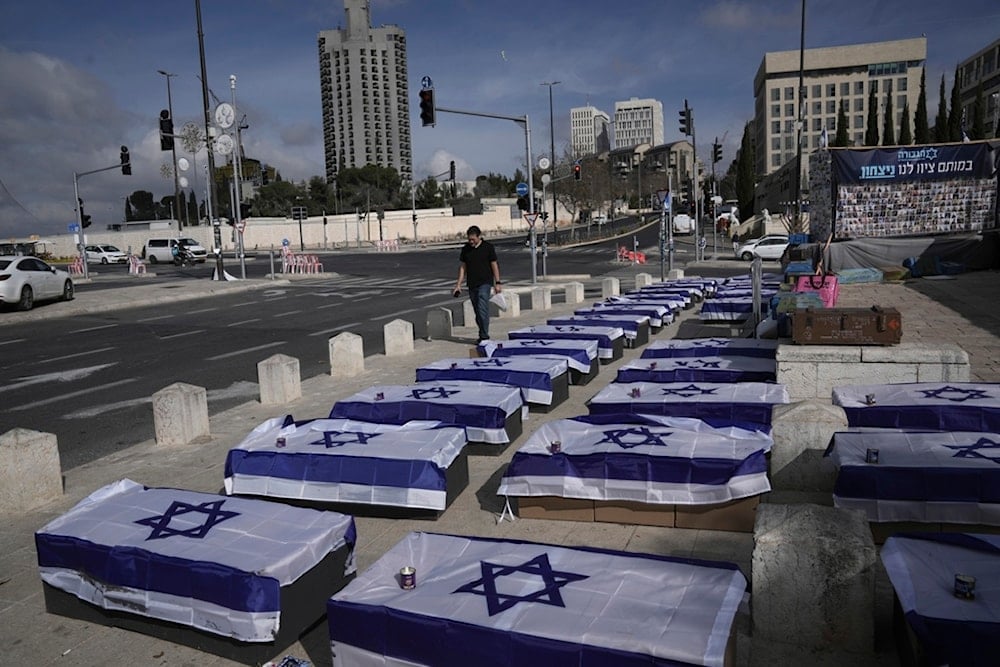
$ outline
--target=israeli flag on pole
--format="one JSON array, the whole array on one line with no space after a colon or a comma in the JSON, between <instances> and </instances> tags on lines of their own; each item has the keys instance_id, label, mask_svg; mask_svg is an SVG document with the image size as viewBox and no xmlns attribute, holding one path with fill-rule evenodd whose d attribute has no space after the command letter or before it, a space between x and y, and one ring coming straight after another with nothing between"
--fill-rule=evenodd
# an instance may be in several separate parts
<instances>
[{"instance_id":1,"label":"israeli flag on pole","mask_svg":"<svg viewBox=\"0 0 1000 667\"><path fill-rule=\"evenodd\" d=\"M822 129L819 142L819 149L826 149L828 146L828 137L827 128L824 126Z\"/></svg>"}]
</instances>

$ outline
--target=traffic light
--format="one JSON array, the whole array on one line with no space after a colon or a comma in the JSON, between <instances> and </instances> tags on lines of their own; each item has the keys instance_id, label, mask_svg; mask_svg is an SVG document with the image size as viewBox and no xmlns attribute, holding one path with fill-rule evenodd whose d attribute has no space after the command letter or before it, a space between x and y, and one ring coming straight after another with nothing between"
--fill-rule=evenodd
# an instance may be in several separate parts
<instances>
[{"instance_id":1,"label":"traffic light","mask_svg":"<svg viewBox=\"0 0 1000 667\"><path fill-rule=\"evenodd\" d=\"M685 98L684 105L684 109L679 112L679 118L680 130L683 134L688 136L692 135L693 128L692 109L688 107L688 102Z\"/></svg>"},{"instance_id":2,"label":"traffic light","mask_svg":"<svg viewBox=\"0 0 1000 667\"><path fill-rule=\"evenodd\" d=\"M160 118L159 122L161 150L172 150L174 147L174 131L172 119L169 110L163 109L160 113Z\"/></svg>"},{"instance_id":3,"label":"traffic light","mask_svg":"<svg viewBox=\"0 0 1000 667\"><path fill-rule=\"evenodd\" d=\"M266 166L261 169L261 183L263 187L269 184L269 170Z\"/></svg>"},{"instance_id":4,"label":"traffic light","mask_svg":"<svg viewBox=\"0 0 1000 667\"><path fill-rule=\"evenodd\" d=\"M722 146L718 143L714 143L713 146L713 158L712 156L713 163L719 163L722 159Z\"/></svg>"},{"instance_id":5,"label":"traffic light","mask_svg":"<svg viewBox=\"0 0 1000 667\"><path fill-rule=\"evenodd\" d=\"M450 173L449 179L454 182L456 177L456 166L454 161L451 161L450 164L449 174Z\"/></svg>"},{"instance_id":6,"label":"traffic light","mask_svg":"<svg viewBox=\"0 0 1000 667\"><path fill-rule=\"evenodd\" d=\"M120 158L121 164L121 170L123 175L131 175L130 155L127 146L122 145L121 148Z\"/></svg>"},{"instance_id":7,"label":"traffic light","mask_svg":"<svg viewBox=\"0 0 1000 667\"><path fill-rule=\"evenodd\" d=\"M419 97L420 117L422 122L422 126L435 126L435 114L434 93L432 88L422 89L419 93Z\"/></svg>"},{"instance_id":8,"label":"traffic light","mask_svg":"<svg viewBox=\"0 0 1000 667\"><path fill-rule=\"evenodd\" d=\"M695 198L694 193L694 182L691 180L687 180L685 183L685 197L688 202L693 206Z\"/></svg>"},{"instance_id":9,"label":"traffic light","mask_svg":"<svg viewBox=\"0 0 1000 667\"><path fill-rule=\"evenodd\" d=\"M579 163L575 163L573 167L573 171L574 179L578 181L581 180L581 166Z\"/></svg>"},{"instance_id":10,"label":"traffic light","mask_svg":"<svg viewBox=\"0 0 1000 667\"><path fill-rule=\"evenodd\" d=\"M252 210L252 202L242 202L239 204L240 220L245 220L251 216Z\"/></svg>"},{"instance_id":11,"label":"traffic light","mask_svg":"<svg viewBox=\"0 0 1000 667\"><path fill-rule=\"evenodd\" d=\"M81 225L82 228L86 228L90 226L92 221L90 214L85 214L84 210L84 206L82 198L78 198L78 203L80 215Z\"/></svg>"}]
</instances>

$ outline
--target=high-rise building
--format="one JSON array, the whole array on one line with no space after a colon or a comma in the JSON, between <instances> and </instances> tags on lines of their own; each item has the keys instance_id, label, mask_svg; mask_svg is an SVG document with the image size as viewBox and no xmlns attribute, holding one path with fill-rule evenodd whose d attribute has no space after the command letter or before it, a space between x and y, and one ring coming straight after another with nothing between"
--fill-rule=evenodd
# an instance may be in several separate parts
<instances>
[{"instance_id":1,"label":"high-rise building","mask_svg":"<svg viewBox=\"0 0 1000 667\"><path fill-rule=\"evenodd\" d=\"M375 29L370 24L370 0L344 0L346 28L320 31L318 38L326 178L328 183L335 183L338 171L343 168L362 167L368 164L395 168L405 182L412 180L412 165L405 30L390 24Z\"/></svg>"},{"instance_id":2,"label":"high-rise building","mask_svg":"<svg viewBox=\"0 0 1000 667\"><path fill-rule=\"evenodd\" d=\"M828 140L832 142L835 135L840 102L844 101L848 122L848 140L851 145L863 146L867 120L869 91L874 90L877 102L878 131L881 136L884 125L883 117L887 99L891 99L897 138L904 107L908 102L910 114L915 113L919 92L919 85L926 58L926 37L910 39L804 50L804 101L803 154L820 147L822 132L826 128ZM778 170L781 166L796 158L797 149L798 93L800 52L794 51L766 52L754 79L756 161L755 170L759 178ZM808 162L804 158L803 165L805 171Z\"/></svg>"},{"instance_id":3,"label":"high-rise building","mask_svg":"<svg viewBox=\"0 0 1000 667\"><path fill-rule=\"evenodd\" d=\"M607 113L589 105L584 107L579 107L570 109L571 133L571 145L574 156L583 156L608 151L610 147L609 126L610 118Z\"/></svg>"},{"instance_id":4,"label":"high-rise building","mask_svg":"<svg viewBox=\"0 0 1000 667\"><path fill-rule=\"evenodd\" d=\"M626 101L615 102L614 121L614 145L616 149L632 147L645 143L655 146L664 143L663 114L662 102L654 99L641 99L633 97Z\"/></svg>"},{"instance_id":5,"label":"high-rise building","mask_svg":"<svg viewBox=\"0 0 1000 667\"><path fill-rule=\"evenodd\" d=\"M996 138L1000 113L1000 39L998 39L959 64L958 69L960 80L960 98L966 121L965 124L967 132L971 135L975 104L981 83L985 117L985 138Z\"/></svg>"}]
</instances>

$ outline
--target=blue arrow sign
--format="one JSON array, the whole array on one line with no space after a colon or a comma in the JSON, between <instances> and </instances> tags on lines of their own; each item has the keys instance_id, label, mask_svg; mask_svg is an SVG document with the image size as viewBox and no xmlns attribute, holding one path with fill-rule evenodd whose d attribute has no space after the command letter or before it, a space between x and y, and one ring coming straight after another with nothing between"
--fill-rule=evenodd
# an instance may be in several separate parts
<instances>
[{"instance_id":1,"label":"blue arrow sign","mask_svg":"<svg viewBox=\"0 0 1000 667\"><path fill-rule=\"evenodd\" d=\"M74 233L79 232L80 228L78 224L76 223L72 223L68 225L68 231Z\"/></svg>"},{"instance_id":2,"label":"blue arrow sign","mask_svg":"<svg viewBox=\"0 0 1000 667\"><path fill-rule=\"evenodd\" d=\"M528 184L521 182L516 185L516 193L520 196L524 196L528 195L529 191Z\"/></svg>"}]
</instances>

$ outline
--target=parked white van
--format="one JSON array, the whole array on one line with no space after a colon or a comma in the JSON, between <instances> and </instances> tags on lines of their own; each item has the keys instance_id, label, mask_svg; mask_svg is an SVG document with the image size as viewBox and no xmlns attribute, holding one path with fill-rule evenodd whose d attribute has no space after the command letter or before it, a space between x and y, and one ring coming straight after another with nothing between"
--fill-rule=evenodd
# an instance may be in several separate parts
<instances>
[{"instance_id":1,"label":"parked white van","mask_svg":"<svg viewBox=\"0 0 1000 667\"><path fill-rule=\"evenodd\" d=\"M147 259L152 264L160 262L168 263L173 261L173 249L180 241L191 252L196 262L203 263L207 260L207 250L192 238L176 238L162 237L148 239L142 250L142 258Z\"/></svg>"}]
</instances>

